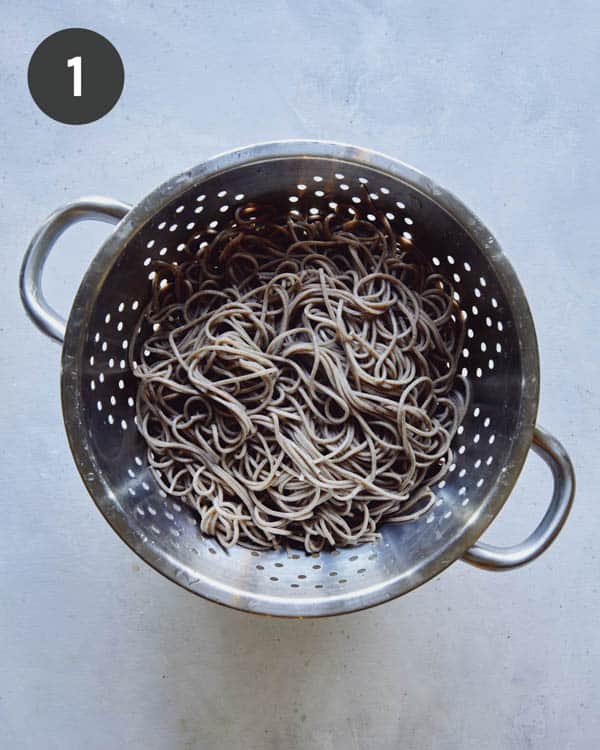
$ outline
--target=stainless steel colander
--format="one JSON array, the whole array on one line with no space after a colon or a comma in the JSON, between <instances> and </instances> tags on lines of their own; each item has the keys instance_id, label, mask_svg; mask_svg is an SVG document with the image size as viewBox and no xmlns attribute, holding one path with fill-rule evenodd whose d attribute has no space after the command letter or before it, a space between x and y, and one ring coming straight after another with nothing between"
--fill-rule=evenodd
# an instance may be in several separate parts
<instances>
[{"instance_id":1,"label":"stainless steel colander","mask_svg":"<svg viewBox=\"0 0 600 750\"><path fill-rule=\"evenodd\" d=\"M533 321L520 283L493 236L461 202L413 168L368 150L334 143L293 141L258 145L221 155L168 181L134 207L106 198L85 198L63 207L49 217L32 240L21 270L21 296L29 315L44 333L62 342L62 406L70 447L88 491L112 527L146 562L178 584L209 599L251 612L290 616L313 616L343 613L377 604L405 593L434 576L458 558L491 570L515 568L539 556L557 536L568 514L575 489L571 462L559 442L535 425L538 402L539 362ZM418 521L384 527L381 542L312 555L253 551L237 548L226 551L201 534L194 512L163 495L146 465L144 444L134 425L135 380L127 366L127 345L150 293L149 265L153 259L176 260L182 244L198 227L217 226L229 220L237 204L250 199L271 201L287 211L328 212L335 203L338 211L361 211L364 185L395 228L427 253L441 272L452 279L467 317L468 332L461 365L473 384L472 404L455 440L456 459L446 479L435 488L438 498L432 510ZM62 231L83 218L118 223L91 264L77 293L67 325L43 298L41 280L44 261ZM548 463L554 478L553 494L543 520L527 540L512 548L498 548L476 542L501 508L512 489L531 446Z\"/></svg>"}]
</instances>

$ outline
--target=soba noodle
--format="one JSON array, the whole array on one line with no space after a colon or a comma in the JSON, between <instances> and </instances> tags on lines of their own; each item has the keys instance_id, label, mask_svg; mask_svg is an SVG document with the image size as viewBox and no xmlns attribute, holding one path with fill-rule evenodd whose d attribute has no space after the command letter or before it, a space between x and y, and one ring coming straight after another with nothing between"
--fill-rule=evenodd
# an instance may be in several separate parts
<instances>
[{"instance_id":1,"label":"soba noodle","mask_svg":"<svg viewBox=\"0 0 600 750\"><path fill-rule=\"evenodd\" d=\"M310 554L335 545L353 545L378 538L377 528L385 522L409 521L426 513L436 499L432 487L445 476L452 461L451 442L463 417L468 397L467 382L456 373L464 336L464 316L453 297L452 285L405 238L397 238L384 215L373 221L326 216L277 215L272 208L250 204L238 209L233 220L223 230L210 229L191 239L176 263L154 262L153 297L145 312L139 335L130 348L131 367L139 382L136 407L138 427L148 446L148 460L159 485L171 498L178 498L198 511L201 530L227 547L237 544L256 549L300 545Z\"/></svg>"}]
</instances>

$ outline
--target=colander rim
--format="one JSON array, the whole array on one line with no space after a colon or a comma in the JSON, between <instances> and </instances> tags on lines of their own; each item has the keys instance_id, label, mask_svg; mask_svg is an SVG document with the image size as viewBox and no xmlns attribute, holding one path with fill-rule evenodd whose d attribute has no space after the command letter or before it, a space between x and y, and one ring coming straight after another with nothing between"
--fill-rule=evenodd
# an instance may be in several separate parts
<instances>
[{"instance_id":1,"label":"colander rim","mask_svg":"<svg viewBox=\"0 0 600 750\"><path fill-rule=\"evenodd\" d=\"M96 254L82 280L68 318L62 353L61 395L64 422L71 450L79 472L94 503L114 530L132 550L157 571L184 588L209 600L245 611L282 616L322 616L347 613L374 606L404 594L438 575L477 541L504 505L522 469L533 438L539 398L539 356L533 319L520 281L496 239L483 223L453 194L410 165L376 151L333 141L295 139L260 143L222 153L168 180L146 196L121 220ZM97 471L81 409L81 387L83 352L91 314L103 282L122 250L147 222L172 201L198 183L237 167L270 160L294 158L321 158L362 165L404 182L446 211L473 240L488 259L510 301L519 339L523 377L522 388L527 390L527 398L521 398L518 426L511 449L511 460L498 477L492 491L459 535L452 538L418 567L361 590L327 597L304 597L251 593L202 576L184 566L130 526L114 492Z\"/></svg>"}]
</instances>

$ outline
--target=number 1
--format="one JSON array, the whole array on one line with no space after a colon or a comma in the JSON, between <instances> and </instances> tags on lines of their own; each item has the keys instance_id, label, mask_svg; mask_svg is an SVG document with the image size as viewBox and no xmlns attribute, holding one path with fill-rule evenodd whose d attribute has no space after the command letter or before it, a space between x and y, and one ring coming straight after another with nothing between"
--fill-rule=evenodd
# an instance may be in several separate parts
<instances>
[{"instance_id":1,"label":"number 1","mask_svg":"<svg viewBox=\"0 0 600 750\"><path fill-rule=\"evenodd\" d=\"M82 59L80 55L67 60L67 66L74 69L73 72L73 96L78 97L82 97Z\"/></svg>"}]
</instances>

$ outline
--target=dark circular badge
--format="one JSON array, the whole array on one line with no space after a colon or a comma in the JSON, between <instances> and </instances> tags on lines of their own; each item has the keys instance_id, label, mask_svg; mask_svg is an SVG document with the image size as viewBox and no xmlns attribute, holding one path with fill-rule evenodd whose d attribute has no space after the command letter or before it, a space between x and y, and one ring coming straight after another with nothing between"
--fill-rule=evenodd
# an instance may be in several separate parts
<instances>
[{"instance_id":1,"label":"dark circular badge","mask_svg":"<svg viewBox=\"0 0 600 750\"><path fill-rule=\"evenodd\" d=\"M93 122L108 113L117 102L122 92L124 83L124 67L120 56L115 48L105 37L91 30L80 28L71 28L59 31L44 39L36 49L30 61L28 71L28 84L31 95L38 106L45 114L57 121L68 124L83 124Z\"/></svg>"}]
</instances>

